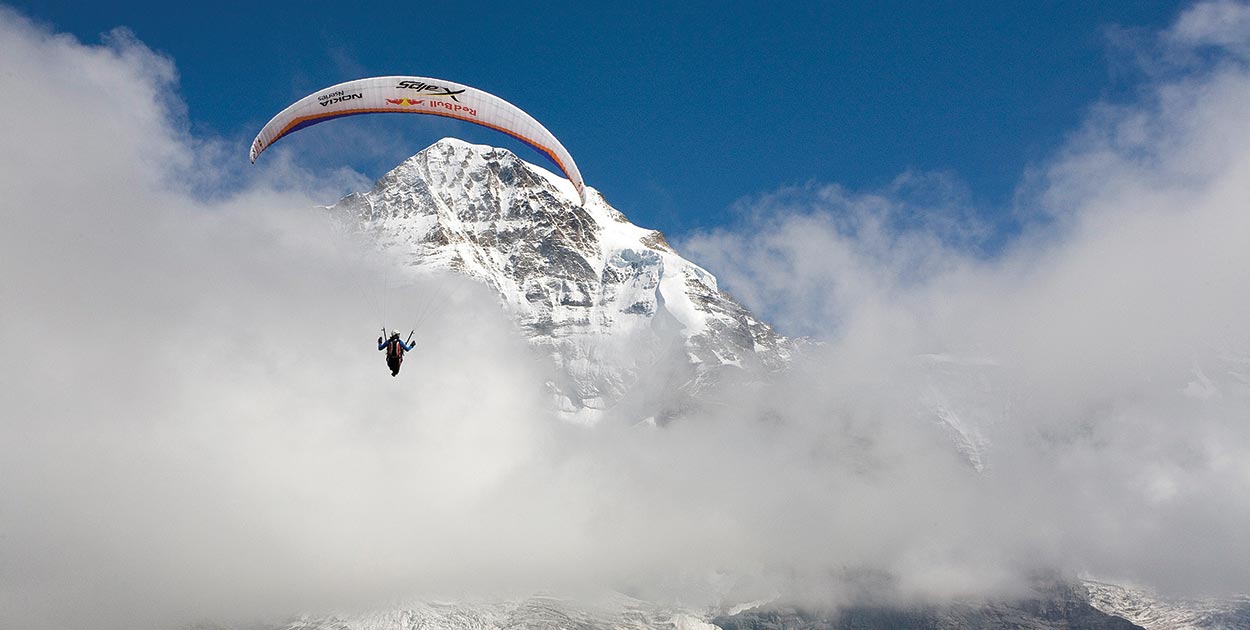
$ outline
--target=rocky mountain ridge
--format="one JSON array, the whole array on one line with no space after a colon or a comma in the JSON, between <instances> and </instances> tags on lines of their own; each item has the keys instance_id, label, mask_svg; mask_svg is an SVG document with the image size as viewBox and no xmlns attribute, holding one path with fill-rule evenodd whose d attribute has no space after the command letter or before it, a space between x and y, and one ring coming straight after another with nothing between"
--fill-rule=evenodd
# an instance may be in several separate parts
<instances>
[{"instance_id":1,"label":"rocky mountain ridge","mask_svg":"<svg viewBox=\"0 0 1250 630\"><path fill-rule=\"evenodd\" d=\"M794 342L776 333L720 289L714 276L677 254L660 232L635 226L590 188L584 206L569 182L504 150L448 138L435 143L384 175L370 192L350 194L329 210L354 221L384 249L399 256L411 274L439 270L460 273L492 287L533 344L549 353L563 377L550 385L553 400L567 419L593 424L614 408L662 421L702 388L725 372L782 369L794 348ZM645 402L631 400L631 393L659 382L671 384L660 398L671 402L668 409L647 409ZM679 373L651 374L657 365L680 366Z\"/></svg>"}]
</instances>

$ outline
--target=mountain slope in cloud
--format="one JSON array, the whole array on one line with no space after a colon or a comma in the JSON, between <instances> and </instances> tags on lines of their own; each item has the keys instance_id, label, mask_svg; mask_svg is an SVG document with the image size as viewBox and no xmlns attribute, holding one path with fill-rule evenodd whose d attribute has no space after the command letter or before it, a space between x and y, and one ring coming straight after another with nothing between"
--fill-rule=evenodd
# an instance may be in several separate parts
<instances>
[{"instance_id":1,"label":"mountain slope in cloud","mask_svg":"<svg viewBox=\"0 0 1250 630\"><path fill-rule=\"evenodd\" d=\"M637 349L640 331L647 332L642 343L674 345L681 352L651 362L690 366L682 381L653 400L669 401L676 392L687 391L718 368L742 374L780 369L793 359L792 342L777 335L721 292L709 273L680 258L657 233L633 226L593 191L587 208L578 207L565 182L503 150L444 139L388 173L370 193L351 195L329 210L361 230L409 270L419 273L442 269L466 276L493 289L530 343L556 360L575 392L598 391L578 379L587 373L614 375L624 394L596 401L599 412L611 412L641 380L613 349ZM777 623L822 628L888 628L900 623L988 627L1008 618L1038 629L1136 627L1092 608L1081 590L1055 582L1042 585L1031 597L957 606L909 607L850 607L835 615L765 605L757 610L684 610L622 597L598 606L551 597L473 603L415 604L385 611L305 618L283 627L290 630L371 629L431 625L453 628L500 627L610 627L663 628L704 624L715 616L716 627L755 628ZM983 470L983 453L992 446L977 428L994 422L998 412L985 406L995 397L997 363L987 358L923 354L909 364L907 381L920 387L896 390L895 397L912 397L920 421L938 424L978 471ZM632 406L631 413L664 417L664 409ZM686 411L700 416L694 404L724 402L690 397ZM683 282L666 284L664 275L675 270Z\"/></svg>"},{"instance_id":2,"label":"mountain slope in cloud","mask_svg":"<svg viewBox=\"0 0 1250 630\"><path fill-rule=\"evenodd\" d=\"M1250 596L1194 599L1190 598L1164 598L1143 588L1086 579L1084 584L1089 593L1091 605L1104 612L1129 620L1148 630L1242 630L1250 627Z\"/></svg>"}]
</instances>

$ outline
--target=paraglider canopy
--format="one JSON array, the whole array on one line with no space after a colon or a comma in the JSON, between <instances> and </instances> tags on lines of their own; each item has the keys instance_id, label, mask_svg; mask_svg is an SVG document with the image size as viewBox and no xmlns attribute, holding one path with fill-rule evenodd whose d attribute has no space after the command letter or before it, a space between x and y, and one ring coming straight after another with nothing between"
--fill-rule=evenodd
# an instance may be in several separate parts
<instances>
[{"instance_id":1,"label":"paraglider canopy","mask_svg":"<svg viewBox=\"0 0 1250 630\"><path fill-rule=\"evenodd\" d=\"M290 133L321 122L347 116L378 113L408 113L434 115L458 119L487 127L509 135L532 147L552 162L574 186L583 204L585 200L584 182L571 156L561 143L533 117L499 97L465 85L439 79L410 76L387 76L361 79L338 84L315 92L290 105L267 123L251 145L250 158L253 163L264 150Z\"/></svg>"}]
</instances>

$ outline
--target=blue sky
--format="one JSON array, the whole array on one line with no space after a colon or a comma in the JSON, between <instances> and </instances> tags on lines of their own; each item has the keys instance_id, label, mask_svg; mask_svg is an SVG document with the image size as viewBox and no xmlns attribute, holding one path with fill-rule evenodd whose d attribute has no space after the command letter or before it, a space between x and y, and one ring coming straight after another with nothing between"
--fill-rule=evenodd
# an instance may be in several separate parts
<instances>
[{"instance_id":1,"label":"blue sky","mask_svg":"<svg viewBox=\"0 0 1250 630\"><path fill-rule=\"evenodd\" d=\"M560 138L576 159L586 179L637 223L680 236L730 222L734 201L792 185L838 183L857 191L883 187L904 171L943 172L967 187L970 203L989 216L1005 216L1024 169L1052 154L1096 102L1131 92L1136 77L1117 61L1109 32L1158 31L1176 18L1181 3L1153 0L1122 2L983 2L669 3L606 5L591 3L390 3L367 9L348 3L167 3L19 0L13 5L32 18L92 44L113 27L127 26L140 41L175 60L193 134L228 138L244 161L251 137L280 108L320 87L368 75L411 74L449 79L492 91L530 111ZM542 160L503 136L450 121L380 120L368 117L321 126L287 140L313 169L350 166L372 178L445 134L510 147L533 162Z\"/></svg>"}]
</instances>

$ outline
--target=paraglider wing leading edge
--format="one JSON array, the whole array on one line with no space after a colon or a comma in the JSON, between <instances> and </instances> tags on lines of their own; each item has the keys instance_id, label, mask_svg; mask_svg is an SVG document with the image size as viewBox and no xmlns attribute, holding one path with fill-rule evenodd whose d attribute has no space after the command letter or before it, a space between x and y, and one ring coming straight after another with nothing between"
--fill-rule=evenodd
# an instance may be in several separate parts
<instances>
[{"instance_id":1,"label":"paraglider wing leading edge","mask_svg":"<svg viewBox=\"0 0 1250 630\"><path fill-rule=\"evenodd\" d=\"M410 76L389 76L361 79L338 84L315 92L290 105L267 123L252 143L249 157L253 163L263 151L286 135L315 124L347 116L381 113L404 113L434 115L458 119L493 129L509 135L532 147L554 164L574 186L581 200L585 201L584 183L574 161L562 144L534 118L509 102L486 92L464 85L439 79Z\"/></svg>"}]
</instances>

